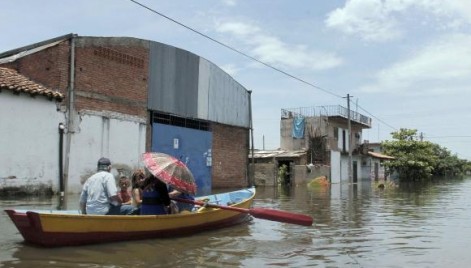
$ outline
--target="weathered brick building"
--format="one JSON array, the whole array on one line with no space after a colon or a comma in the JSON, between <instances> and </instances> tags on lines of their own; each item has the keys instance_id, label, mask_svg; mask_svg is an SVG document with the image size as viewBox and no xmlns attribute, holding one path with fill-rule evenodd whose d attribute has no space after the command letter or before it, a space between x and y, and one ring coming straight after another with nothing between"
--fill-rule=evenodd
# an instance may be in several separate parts
<instances>
[{"instance_id":1,"label":"weathered brick building","mask_svg":"<svg viewBox=\"0 0 471 268\"><path fill-rule=\"evenodd\" d=\"M43 167L57 169L57 178L40 178L50 182L52 188L57 189L59 178L63 175L67 191L78 192L84 179L93 172L98 158L104 156L111 158L116 172L129 175L133 169L141 166L140 155L145 151L161 151L172 155L186 162L195 177L201 193L209 192L212 188L235 187L244 187L248 185L248 163L250 120L250 92L214 64L190 52L154 41L121 37L85 37L69 34L6 52L0 54L0 66L16 70L20 74L39 84L63 94L64 99L54 105L63 122L54 122L55 127L60 123L65 125L65 140L61 149L64 154L62 165ZM15 176L19 179L34 175L34 170L28 175L2 174L0 170L0 178ZM28 139L28 132L12 142L20 142ZM41 146L41 141L35 140L35 146ZM0 142L7 142L5 138L0 137ZM2 111L2 116L8 116Z\"/></svg>"}]
</instances>

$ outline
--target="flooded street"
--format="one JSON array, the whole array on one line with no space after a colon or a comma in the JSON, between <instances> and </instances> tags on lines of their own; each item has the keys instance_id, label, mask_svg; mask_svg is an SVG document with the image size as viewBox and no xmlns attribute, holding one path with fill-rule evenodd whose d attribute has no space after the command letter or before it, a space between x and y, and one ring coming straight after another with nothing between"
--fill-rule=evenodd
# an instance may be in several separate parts
<instances>
[{"instance_id":1,"label":"flooded street","mask_svg":"<svg viewBox=\"0 0 471 268\"><path fill-rule=\"evenodd\" d=\"M330 188L310 188L300 186L289 189L277 188L258 188L254 207L266 207L308 214L314 218L314 226L307 227L258 219L254 219L248 223L224 229L200 233L188 237L134 241L108 244L50 249L33 247L22 242L22 238L3 210L11 207L56 208L57 199L0 200L0 221L2 242L0 246L0 267L234 267L455 267L468 267L471 262L471 255L467 247L471 231L471 177L459 180L443 180L431 183L410 185L397 188L378 189L366 181L356 185L334 185ZM71 196L68 201L69 209L73 209L79 196Z\"/></svg>"}]
</instances>

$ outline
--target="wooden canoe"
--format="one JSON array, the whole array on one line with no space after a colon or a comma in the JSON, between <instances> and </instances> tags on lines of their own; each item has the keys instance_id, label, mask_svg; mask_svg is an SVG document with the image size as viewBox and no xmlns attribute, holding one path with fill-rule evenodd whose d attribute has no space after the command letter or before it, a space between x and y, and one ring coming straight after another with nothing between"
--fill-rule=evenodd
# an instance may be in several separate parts
<instances>
[{"instance_id":1,"label":"wooden canoe","mask_svg":"<svg viewBox=\"0 0 471 268\"><path fill-rule=\"evenodd\" d=\"M70 246L120 241L181 236L193 234L197 232L230 226L248 220L249 214L231 210L215 208L202 208L193 212L168 215L131 215L127 216L95 215L81 215L78 211L48 210L24 210L6 209L5 211L16 226L25 241L32 244L47 247ZM241 190L199 197L196 200L209 199L208 203L247 209L251 207L255 193L255 187Z\"/></svg>"}]
</instances>

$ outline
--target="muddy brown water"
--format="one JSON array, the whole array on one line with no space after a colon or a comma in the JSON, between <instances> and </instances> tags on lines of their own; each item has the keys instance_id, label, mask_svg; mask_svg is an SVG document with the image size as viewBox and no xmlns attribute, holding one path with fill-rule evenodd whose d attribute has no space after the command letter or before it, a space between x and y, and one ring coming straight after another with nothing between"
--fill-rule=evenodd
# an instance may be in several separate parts
<instances>
[{"instance_id":1,"label":"muddy brown water","mask_svg":"<svg viewBox=\"0 0 471 268\"><path fill-rule=\"evenodd\" d=\"M250 222L228 228L200 233L191 236L168 239L155 239L85 246L48 249L35 247L24 243L20 235L3 210L9 207L55 209L58 202L55 198L4 199L0 201L0 239L0 267L199 267L454 267L469 267L471 263L471 254L469 249L471 233L471 177L461 179L442 180L429 183L419 183L381 190L366 181L356 185L333 185L329 188L309 188L305 186L286 188L274 187L258 188L254 206L285 210L311 215L314 219L313 226L307 227L253 218ZM69 209L77 206L78 196L69 196L67 202Z\"/></svg>"}]
</instances>

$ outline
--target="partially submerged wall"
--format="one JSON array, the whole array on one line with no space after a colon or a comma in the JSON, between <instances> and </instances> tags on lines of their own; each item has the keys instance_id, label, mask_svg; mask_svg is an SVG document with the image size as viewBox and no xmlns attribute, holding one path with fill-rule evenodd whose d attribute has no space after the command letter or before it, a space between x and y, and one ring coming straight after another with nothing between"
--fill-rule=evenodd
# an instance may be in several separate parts
<instances>
[{"instance_id":1,"label":"partially submerged wall","mask_svg":"<svg viewBox=\"0 0 471 268\"><path fill-rule=\"evenodd\" d=\"M277 174L277 170L275 164L271 163L258 163L254 165L254 184L257 186L273 186L277 184L277 179L276 181ZM252 165L251 163L251 167L252 169Z\"/></svg>"},{"instance_id":2,"label":"partially submerged wall","mask_svg":"<svg viewBox=\"0 0 471 268\"><path fill-rule=\"evenodd\" d=\"M58 189L59 179L59 136L58 123L64 121L64 115L56 110L56 104L46 98L40 96L32 97L27 94L23 94L17 95L9 91L5 90L0 93L0 119L1 123L0 134L0 179L2 179L0 188L2 193L10 194L16 192L26 193L35 191L35 188L39 189L48 188L47 192L54 187Z\"/></svg>"}]
</instances>

